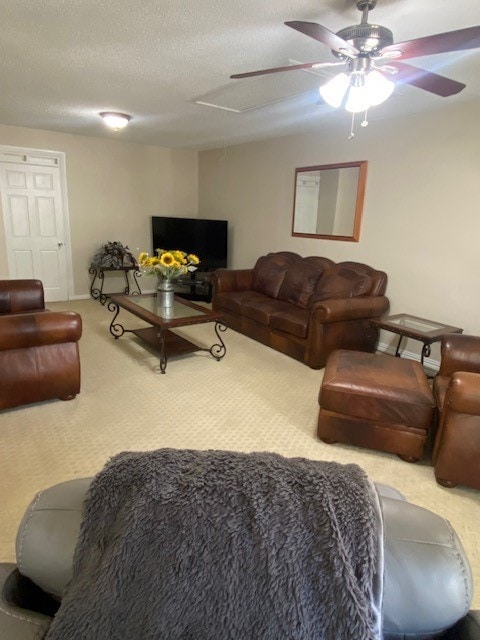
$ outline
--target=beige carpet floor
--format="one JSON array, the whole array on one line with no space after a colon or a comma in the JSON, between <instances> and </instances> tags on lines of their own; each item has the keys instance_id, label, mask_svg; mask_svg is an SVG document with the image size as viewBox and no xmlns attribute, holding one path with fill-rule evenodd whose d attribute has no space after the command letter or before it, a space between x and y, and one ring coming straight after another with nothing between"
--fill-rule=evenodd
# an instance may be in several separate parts
<instances>
[{"instance_id":1,"label":"beige carpet floor","mask_svg":"<svg viewBox=\"0 0 480 640\"><path fill-rule=\"evenodd\" d=\"M158 357L130 333L115 341L108 331L112 313L93 299L75 302L48 304L51 310L77 310L83 317L83 334L80 344L82 375L82 392L71 402L53 401L0 412L0 482L2 514L0 525L0 560L13 561L16 530L23 512L35 492L42 488L68 479L95 474L113 454L126 450L149 450L162 447L251 451L274 451L284 455L360 464L374 481L390 484L403 492L410 501L439 513L450 521L462 540L472 565L476 586L474 605L480 609L480 547L478 540L480 521L480 492L466 488L445 489L437 485L429 461L413 465L403 462L393 455L341 445L327 445L317 439L315 433L318 410L317 398L323 372L312 370L294 360L230 330L224 334L227 350L225 358L218 363L208 353L200 352L169 360L166 375L159 375ZM214 337L213 324L182 329L184 333L210 347ZM129 329L142 326L142 322L122 310L119 317Z\"/></svg>"}]
</instances>

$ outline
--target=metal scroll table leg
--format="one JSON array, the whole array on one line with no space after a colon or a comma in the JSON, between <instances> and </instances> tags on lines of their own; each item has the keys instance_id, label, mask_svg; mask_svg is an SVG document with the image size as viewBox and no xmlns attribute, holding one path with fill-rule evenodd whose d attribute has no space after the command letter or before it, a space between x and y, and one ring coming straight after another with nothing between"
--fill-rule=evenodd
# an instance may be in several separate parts
<instances>
[{"instance_id":1,"label":"metal scroll table leg","mask_svg":"<svg viewBox=\"0 0 480 640\"><path fill-rule=\"evenodd\" d=\"M133 291L131 295L141 295L141 291L137 278L141 276L141 271L137 270L139 269L134 269L132 272L134 282L137 289L137 291Z\"/></svg>"},{"instance_id":2,"label":"metal scroll table leg","mask_svg":"<svg viewBox=\"0 0 480 640\"><path fill-rule=\"evenodd\" d=\"M130 291L130 286L128 278L128 273L125 269L123 272L124 274L125 284L124 293L125 295L129 295Z\"/></svg>"},{"instance_id":3,"label":"metal scroll table leg","mask_svg":"<svg viewBox=\"0 0 480 640\"><path fill-rule=\"evenodd\" d=\"M399 339L397 345L395 355L395 357L401 357L400 348L403 336L401 335L399 335Z\"/></svg>"},{"instance_id":4,"label":"metal scroll table leg","mask_svg":"<svg viewBox=\"0 0 480 640\"><path fill-rule=\"evenodd\" d=\"M104 272L103 270L99 270L99 277L101 282L100 289L100 294L99 298L102 305L105 305L106 302L108 297L107 295L103 293L104 279Z\"/></svg>"},{"instance_id":5,"label":"metal scroll table leg","mask_svg":"<svg viewBox=\"0 0 480 640\"><path fill-rule=\"evenodd\" d=\"M159 329L158 335L160 350L159 365L160 363L160 372L165 375L166 372L167 358L165 353L166 331L161 329Z\"/></svg>"},{"instance_id":6,"label":"metal scroll table leg","mask_svg":"<svg viewBox=\"0 0 480 640\"><path fill-rule=\"evenodd\" d=\"M215 322L215 332L217 336L219 343L213 344L209 351L212 356L218 361L225 356L226 352L226 348L224 343L221 337L220 332L224 332L227 330L227 326L221 322Z\"/></svg>"},{"instance_id":7,"label":"metal scroll table leg","mask_svg":"<svg viewBox=\"0 0 480 640\"><path fill-rule=\"evenodd\" d=\"M115 339L117 339L122 336L125 332L124 327L118 323L114 323L117 317L120 309L118 305L111 301L108 304L108 310L115 313L115 314L112 320L109 328L111 335L113 335Z\"/></svg>"},{"instance_id":8,"label":"metal scroll table leg","mask_svg":"<svg viewBox=\"0 0 480 640\"><path fill-rule=\"evenodd\" d=\"M88 272L93 275L93 278L91 283L90 292L92 298L96 300L100 298L101 292L95 285L95 282L98 276L99 276L99 272L95 268L91 267Z\"/></svg>"},{"instance_id":9,"label":"metal scroll table leg","mask_svg":"<svg viewBox=\"0 0 480 640\"><path fill-rule=\"evenodd\" d=\"M427 358L430 356L431 352L431 345L428 343L424 343L421 354L421 362L422 366L424 363L424 358L427 357Z\"/></svg>"}]
</instances>

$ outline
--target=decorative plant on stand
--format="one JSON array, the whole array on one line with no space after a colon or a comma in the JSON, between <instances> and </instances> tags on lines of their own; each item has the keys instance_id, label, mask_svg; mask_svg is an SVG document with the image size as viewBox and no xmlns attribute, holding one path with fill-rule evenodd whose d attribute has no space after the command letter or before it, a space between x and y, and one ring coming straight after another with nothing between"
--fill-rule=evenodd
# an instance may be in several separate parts
<instances>
[{"instance_id":1,"label":"decorative plant on stand","mask_svg":"<svg viewBox=\"0 0 480 640\"><path fill-rule=\"evenodd\" d=\"M137 261L127 246L118 241L109 241L100 248L95 254L91 262L91 269L103 268L120 269L125 267L129 267L133 268L137 267Z\"/></svg>"},{"instance_id":2,"label":"decorative plant on stand","mask_svg":"<svg viewBox=\"0 0 480 640\"><path fill-rule=\"evenodd\" d=\"M173 290L174 292L173 280L186 273L195 271L200 261L198 257L194 254L188 254L180 250L171 250L157 249L154 257L145 252L140 253L138 260L140 266L147 275L155 275L157 278L157 289L159 301L162 306L168 307L173 305Z\"/></svg>"}]
</instances>

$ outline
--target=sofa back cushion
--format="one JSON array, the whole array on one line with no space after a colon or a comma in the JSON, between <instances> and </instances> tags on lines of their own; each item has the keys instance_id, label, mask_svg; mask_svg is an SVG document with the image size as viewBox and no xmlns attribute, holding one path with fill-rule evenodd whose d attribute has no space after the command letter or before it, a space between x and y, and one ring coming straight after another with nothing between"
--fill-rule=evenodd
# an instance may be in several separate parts
<instances>
[{"instance_id":1,"label":"sofa back cushion","mask_svg":"<svg viewBox=\"0 0 480 640\"><path fill-rule=\"evenodd\" d=\"M284 280L285 276L290 265L301 260L300 255L290 252L278 252L276 253L271 253L258 259L254 268L252 286L253 290L276 299Z\"/></svg>"},{"instance_id":2,"label":"sofa back cushion","mask_svg":"<svg viewBox=\"0 0 480 640\"><path fill-rule=\"evenodd\" d=\"M277 298L305 309L308 305L311 296L320 278L325 271L335 263L327 258L311 256L295 262L289 266L278 294Z\"/></svg>"},{"instance_id":3,"label":"sofa back cushion","mask_svg":"<svg viewBox=\"0 0 480 640\"><path fill-rule=\"evenodd\" d=\"M310 298L309 307L316 302L324 300L340 298L348 298L369 295L372 288L372 278L361 270L359 271L353 267L354 263L350 263L348 267L343 263L339 263L326 270L318 282Z\"/></svg>"},{"instance_id":4,"label":"sofa back cushion","mask_svg":"<svg viewBox=\"0 0 480 640\"><path fill-rule=\"evenodd\" d=\"M371 279L371 288L366 295L373 296L380 296L385 294L388 278L385 272L374 269L368 265L362 263L346 261L346 262L339 263L342 267L354 269L358 274L368 275Z\"/></svg>"}]
</instances>

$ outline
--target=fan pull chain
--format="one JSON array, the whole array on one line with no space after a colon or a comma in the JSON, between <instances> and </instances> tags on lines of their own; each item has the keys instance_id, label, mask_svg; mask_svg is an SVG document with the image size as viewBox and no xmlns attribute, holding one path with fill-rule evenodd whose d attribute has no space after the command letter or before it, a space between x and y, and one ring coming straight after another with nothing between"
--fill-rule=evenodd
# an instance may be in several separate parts
<instances>
[{"instance_id":1,"label":"fan pull chain","mask_svg":"<svg viewBox=\"0 0 480 640\"><path fill-rule=\"evenodd\" d=\"M361 126L364 127L368 126L368 107L365 111L364 118L362 122L361 121Z\"/></svg>"},{"instance_id":2,"label":"fan pull chain","mask_svg":"<svg viewBox=\"0 0 480 640\"><path fill-rule=\"evenodd\" d=\"M355 117L355 113L352 113L351 127L349 136L348 137L349 140L355 137L354 129Z\"/></svg>"}]
</instances>

